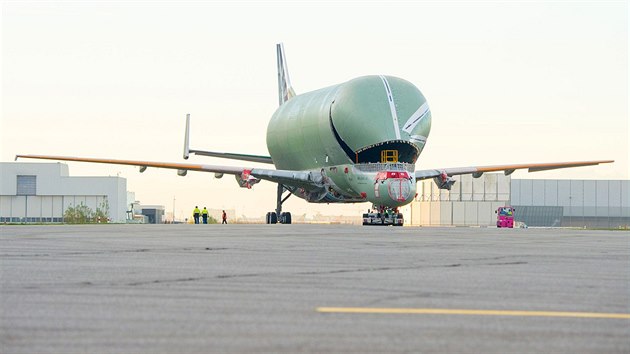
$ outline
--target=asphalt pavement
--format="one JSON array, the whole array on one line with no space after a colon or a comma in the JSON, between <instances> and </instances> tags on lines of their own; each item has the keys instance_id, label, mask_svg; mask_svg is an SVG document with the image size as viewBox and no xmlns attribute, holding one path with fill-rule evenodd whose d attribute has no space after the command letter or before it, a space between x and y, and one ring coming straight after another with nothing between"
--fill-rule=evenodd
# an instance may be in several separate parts
<instances>
[{"instance_id":1,"label":"asphalt pavement","mask_svg":"<svg viewBox=\"0 0 630 354\"><path fill-rule=\"evenodd\" d=\"M104 225L0 226L0 353L258 353L340 353L445 353L630 353L630 232L551 229L531 229L374 227L326 225Z\"/></svg>"}]
</instances>

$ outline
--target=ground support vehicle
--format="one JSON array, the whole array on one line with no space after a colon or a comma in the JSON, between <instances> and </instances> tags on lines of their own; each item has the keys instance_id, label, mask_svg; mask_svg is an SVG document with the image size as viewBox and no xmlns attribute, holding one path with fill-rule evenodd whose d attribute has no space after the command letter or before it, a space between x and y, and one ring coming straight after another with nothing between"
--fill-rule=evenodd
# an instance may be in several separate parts
<instances>
[{"instance_id":1,"label":"ground support vehicle","mask_svg":"<svg viewBox=\"0 0 630 354\"><path fill-rule=\"evenodd\" d=\"M510 206L503 206L498 208L495 212L497 215L497 223L496 221L497 228L514 228L514 221L515 209Z\"/></svg>"},{"instance_id":2,"label":"ground support vehicle","mask_svg":"<svg viewBox=\"0 0 630 354\"><path fill-rule=\"evenodd\" d=\"M390 211L383 212L369 212L363 214L363 225L381 225L385 226L389 225L398 226L403 226L404 223L403 214Z\"/></svg>"}]
</instances>

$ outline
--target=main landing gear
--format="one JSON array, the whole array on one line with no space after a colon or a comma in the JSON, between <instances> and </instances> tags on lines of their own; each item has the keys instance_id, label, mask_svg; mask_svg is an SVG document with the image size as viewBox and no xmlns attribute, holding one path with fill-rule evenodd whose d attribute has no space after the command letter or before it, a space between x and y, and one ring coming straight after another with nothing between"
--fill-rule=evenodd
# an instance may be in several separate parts
<instances>
[{"instance_id":1,"label":"main landing gear","mask_svg":"<svg viewBox=\"0 0 630 354\"><path fill-rule=\"evenodd\" d=\"M282 195L286 189L282 184L278 183L277 196L277 204L275 212L268 212L266 215L266 224L274 224L278 223L285 224L292 224L291 216L291 212L282 212L282 204L291 196L291 192L287 190L288 193L283 199Z\"/></svg>"}]
</instances>

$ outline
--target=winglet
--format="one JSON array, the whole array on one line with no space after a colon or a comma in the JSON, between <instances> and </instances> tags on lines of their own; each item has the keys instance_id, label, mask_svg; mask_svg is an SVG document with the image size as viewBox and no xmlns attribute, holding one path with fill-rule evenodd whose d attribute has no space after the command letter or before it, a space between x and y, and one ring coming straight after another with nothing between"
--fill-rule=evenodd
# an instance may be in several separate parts
<instances>
[{"instance_id":1,"label":"winglet","mask_svg":"<svg viewBox=\"0 0 630 354\"><path fill-rule=\"evenodd\" d=\"M286 58L284 52L284 48L282 43L277 43L277 59L278 79L279 101L279 106L290 99L296 95L292 87L289 76L286 62Z\"/></svg>"},{"instance_id":2,"label":"winglet","mask_svg":"<svg viewBox=\"0 0 630 354\"><path fill-rule=\"evenodd\" d=\"M185 134L184 143L183 158L188 160L190 152L189 145L189 140L190 120L190 114L186 114L186 119Z\"/></svg>"}]
</instances>

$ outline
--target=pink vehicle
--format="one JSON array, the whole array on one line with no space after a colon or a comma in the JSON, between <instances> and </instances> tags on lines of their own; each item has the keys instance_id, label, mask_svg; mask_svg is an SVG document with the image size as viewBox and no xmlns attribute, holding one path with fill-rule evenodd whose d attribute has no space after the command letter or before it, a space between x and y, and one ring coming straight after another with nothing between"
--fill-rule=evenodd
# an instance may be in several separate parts
<instances>
[{"instance_id":1,"label":"pink vehicle","mask_svg":"<svg viewBox=\"0 0 630 354\"><path fill-rule=\"evenodd\" d=\"M498 228L514 228L514 215L515 209L509 206L504 206L498 208L495 212L497 215L497 222L496 224Z\"/></svg>"}]
</instances>

